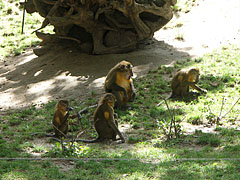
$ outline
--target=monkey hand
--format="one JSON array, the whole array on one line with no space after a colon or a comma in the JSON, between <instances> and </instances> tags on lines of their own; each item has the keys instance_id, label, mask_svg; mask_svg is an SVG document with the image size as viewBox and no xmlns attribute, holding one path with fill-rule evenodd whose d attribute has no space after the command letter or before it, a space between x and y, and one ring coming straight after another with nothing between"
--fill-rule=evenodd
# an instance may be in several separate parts
<instances>
[{"instance_id":1,"label":"monkey hand","mask_svg":"<svg viewBox=\"0 0 240 180\"><path fill-rule=\"evenodd\" d=\"M119 137L121 138L121 142L124 143L125 143L125 140L123 136Z\"/></svg>"},{"instance_id":2,"label":"monkey hand","mask_svg":"<svg viewBox=\"0 0 240 180\"><path fill-rule=\"evenodd\" d=\"M125 139L121 139L120 143L125 143Z\"/></svg>"},{"instance_id":3,"label":"monkey hand","mask_svg":"<svg viewBox=\"0 0 240 180\"><path fill-rule=\"evenodd\" d=\"M122 98L126 99L128 98L128 96L126 90L122 91L124 92L124 97Z\"/></svg>"},{"instance_id":4,"label":"monkey hand","mask_svg":"<svg viewBox=\"0 0 240 180\"><path fill-rule=\"evenodd\" d=\"M114 113L114 119L118 119L118 114L116 113Z\"/></svg>"},{"instance_id":5,"label":"monkey hand","mask_svg":"<svg viewBox=\"0 0 240 180\"><path fill-rule=\"evenodd\" d=\"M68 107L68 111L71 111L75 109L72 107Z\"/></svg>"},{"instance_id":6,"label":"monkey hand","mask_svg":"<svg viewBox=\"0 0 240 180\"><path fill-rule=\"evenodd\" d=\"M207 90L203 89L200 91L205 94L207 93Z\"/></svg>"}]
</instances>

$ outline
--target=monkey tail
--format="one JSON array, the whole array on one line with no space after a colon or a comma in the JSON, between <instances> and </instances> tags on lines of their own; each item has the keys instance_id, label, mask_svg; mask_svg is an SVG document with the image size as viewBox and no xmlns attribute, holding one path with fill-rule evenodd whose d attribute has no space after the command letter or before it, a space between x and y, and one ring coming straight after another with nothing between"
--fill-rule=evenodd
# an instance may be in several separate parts
<instances>
[{"instance_id":1,"label":"monkey tail","mask_svg":"<svg viewBox=\"0 0 240 180\"><path fill-rule=\"evenodd\" d=\"M103 141L102 140L102 138L98 137L97 139L91 140L89 140L77 139L74 141L78 142L89 143L95 143Z\"/></svg>"},{"instance_id":2,"label":"monkey tail","mask_svg":"<svg viewBox=\"0 0 240 180\"><path fill-rule=\"evenodd\" d=\"M34 132L36 133L32 133L31 136L40 135L38 134L42 135L45 135L47 137L55 137L55 134L52 134L44 132Z\"/></svg>"}]
</instances>

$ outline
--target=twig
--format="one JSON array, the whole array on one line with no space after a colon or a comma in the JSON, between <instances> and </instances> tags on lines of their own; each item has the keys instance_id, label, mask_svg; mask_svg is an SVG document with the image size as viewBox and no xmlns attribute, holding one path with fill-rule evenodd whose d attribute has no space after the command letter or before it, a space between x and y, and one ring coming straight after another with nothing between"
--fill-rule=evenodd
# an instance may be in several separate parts
<instances>
[{"instance_id":1,"label":"twig","mask_svg":"<svg viewBox=\"0 0 240 180\"><path fill-rule=\"evenodd\" d=\"M68 137L60 130L53 124L53 127L57 129L57 131L61 133L66 139Z\"/></svg>"},{"instance_id":2,"label":"twig","mask_svg":"<svg viewBox=\"0 0 240 180\"><path fill-rule=\"evenodd\" d=\"M87 113L89 109L97 107L98 104L93 104L95 105L92 105L88 107L83 108L82 110L77 113L79 114L81 114L79 115Z\"/></svg>"},{"instance_id":3,"label":"twig","mask_svg":"<svg viewBox=\"0 0 240 180\"><path fill-rule=\"evenodd\" d=\"M172 118L172 121L174 119L173 114L172 114L166 99L162 97L161 97L164 101L166 105L171 118Z\"/></svg>"},{"instance_id":4,"label":"twig","mask_svg":"<svg viewBox=\"0 0 240 180\"><path fill-rule=\"evenodd\" d=\"M224 113L226 114L221 117L222 118L224 118L233 108L238 102L240 100L240 96L237 100L232 106L227 113Z\"/></svg>"},{"instance_id":5,"label":"twig","mask_svg":"<svg viewBox=\"0 0 240 180\"><path fill-rule=\"evenodd\" d=\"M218 121L216 123L218 124L221 118L221 116L224 104L224 95L222 101L221 109L216 121Z\"/></svg>"},{"instance_id":6,"label":"twig","mask_svg":"<svg viewBox=\"0 0 240 180\"><path fill-rule=\"evenodd\" d=\"M167 138L169 139L171 135L172 127L173 122L175 122L175 118L174 118L173 114L172 114L166 99L162 97L161 97L164 101L166 105L171 118L170 128L168 133Z\"/></svg>"},{"instance_id":7,"label":"twig","mask_svg":"<svg viewBox=\"0 0 240 180\"><path fill-rule=\"evenodd\" d=\"M79 132L76 137L77 138L79 138L85 131L84 129L83 131Z\"/></svg>"}]
</instances>

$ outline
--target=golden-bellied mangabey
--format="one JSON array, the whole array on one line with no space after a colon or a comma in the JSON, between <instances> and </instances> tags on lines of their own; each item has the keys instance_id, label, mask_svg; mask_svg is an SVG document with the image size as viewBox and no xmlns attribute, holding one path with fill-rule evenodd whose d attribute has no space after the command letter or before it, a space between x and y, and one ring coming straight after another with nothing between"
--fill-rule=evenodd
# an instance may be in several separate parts
<instances>
[{"instance_id":1,"label":"golden-bellied mangabey","mask_svg":"<svg viewBox=\"0 0 240 180\"><path fill-rule=\"evenodd\" d=\"M124 60L115 65L109 72L106 77L104 86L105 90L105 92L114 94L116 98L115 108L121 108L125 106L127 102L132 101L134 101L136 94L133 84L132 75L133 77L132 67L133 67L131 63Z\"/></svg>"},{"instance_id":2,"label":"golden-bellied mangabey","mask_svg":"<svg viewBox=\"0 0 240 180\"><path fill-rule=\"evenodd\" d=\"M188 95L189 91L189 87L190 87L199 91L202 93L207 93L207 91L203 89L202 89L196 85L199 81L199 79L200 73L198 68L191 68L189 69L183 69L177 72L174 76L171 83L172 94L171 97L178 96L184 97L184 96Z\"/></svg>"},{"instance_id":3,"label":"golden-bellied mangabey","mask_svg":"<svg viewBox=\"0 0 240 180\"><path fill-rule=\"evenodd\" d=\"M69 107L69 104L67 100L60 100L56 105L55 107L54 116L52 121L53 127L55 134L54 136L58 138L64 136L65 138L68 132L68 123L69 111L70 111L73 109Z\"/></svg>"},{"instance_id":4,"label":"golden-bellied mangabey","mask_svg":"<svg viewBox=\"0 0 240 180\"><path fill-rule=\"evenodd\" d=\"M93 140L86 140L78 139L75 141L79 141L87 143L91 143L100 142L106 139L111 139L115 141L116 140L116 136L119 135L120 138L122 143L126 142L125 141L125 140L118 128L118 123L116 119L114 119L114 108L115 100L116 100L114 95L110 93L106 93L100 100L96 109L94 113L94 126L98 134L98 138Z\"/></svg>"}]
</instances>

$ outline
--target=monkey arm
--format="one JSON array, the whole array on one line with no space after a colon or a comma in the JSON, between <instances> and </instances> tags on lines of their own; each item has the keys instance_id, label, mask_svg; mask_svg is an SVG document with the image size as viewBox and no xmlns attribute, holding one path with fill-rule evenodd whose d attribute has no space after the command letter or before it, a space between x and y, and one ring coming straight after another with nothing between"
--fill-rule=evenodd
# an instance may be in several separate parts
<instances>
[{"instance_id":1,"label":"monkey arm","mask_svg":"<svg viewBox=\"0 0 240 180\"><path fill-rule=\"evenodd\" d=\"M66 123L69 116L69 111L65 116L63 120L62 124L65 124Z\"/></svg>"},{"instance_id":2,"label":"monkey arm","mask_svg":"<svg viewBox=\"0 0 240 180\"><path fill-rule=\"evenodd\" d=\"M197 90L203 93L207 93L207 90L205 90L199 87L195 84L194 85L190 85L192 88Z\"/></svg>"},{"instance_id":3,"label":"monkey arm","mask_svg":"<svg viewBox=\"0 0 240 180\"><path fill-rule=\"evenodd\" d=\"M134 101L136 94L136 90L134 86L132 79L130 82L132 82L130 84L130 88L132 91L132 96L130 100Z\"/></svg>"},{"instance_id":4,"label":"monkey arm","mask_svg":"<svg viewBox=\"0 0 240 180\"><path fill-rule=\"evenodd\" d=\"M109 86L107 87L107 91L111 92L114 91L123 91L124 93L124 98L127 98L127 93L126 89L120 86L114 82L115 83L113 83Z\"/></svg>"},{"instance_id":5,"label":"monkey arm","mask_svg":"<svg viewBox=\"0 0 240 180\"><path fill-rule=\"evenodd\" d=\"M115 133L119 135L123 143L125 142L125 140L121 133L117 127L114 120L113 114L111 114L111 115L107 121L109 126L115 131Z\"/></svg>"},{"instance_id":6,"label":"monkey arm","mask_svg":"<svg viewBox=\"0 0 240 180\"><path fill-rule=\"evenodd\" d=\"M197 82L193 82L185 81L180 84L183 86L195 86Z\"/></svg>"}]
</instances>

